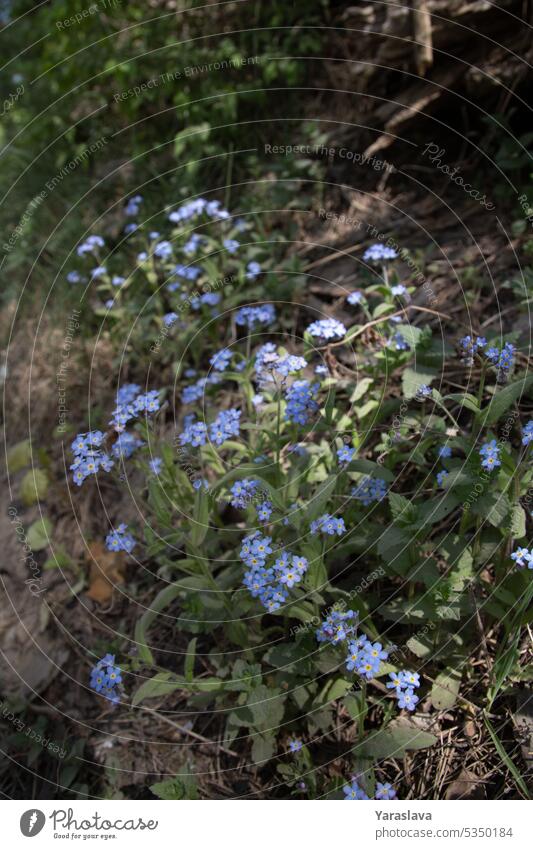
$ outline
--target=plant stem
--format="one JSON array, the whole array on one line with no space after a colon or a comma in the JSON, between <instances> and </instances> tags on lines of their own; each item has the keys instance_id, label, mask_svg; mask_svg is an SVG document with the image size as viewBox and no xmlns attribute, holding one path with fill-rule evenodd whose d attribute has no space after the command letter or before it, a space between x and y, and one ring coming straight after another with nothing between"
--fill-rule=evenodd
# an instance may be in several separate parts
<instances>
[{"instance_id":1,"label":"plant stem","mask_svg":"<svg viewBox=\"0 0 533 849\"><path fill-rule=\"evenodd\" d=\"M452 415L447 409L443 403L437 400L433 399L435 403L445 414L453 423L455 428L460 432L460 425Z\"/></svg>"},{"instance_id":2,"label":"plant stem","mask_svg":"<svg viewBox=\"0 0 533 849\"><path fill-rule=\"evenodd\" d=\"M364 679L361 684L361 701L360 708L358 714L358 736L361 741L364 737L364 726L366 715L366 697L367 685Z\"/></svg>"},{"instance_id":3,"label":"plant stem","mask_svg":"<svg viewBox=\"0 0 533 849\"><path fill-rule=\"evenodd\" d=\"M278 391L277 411L276 432L276 464L278 468L278 472L281 473L280 464L280 440L281 418L281 392Z\"/></svg>"}]
</instances>

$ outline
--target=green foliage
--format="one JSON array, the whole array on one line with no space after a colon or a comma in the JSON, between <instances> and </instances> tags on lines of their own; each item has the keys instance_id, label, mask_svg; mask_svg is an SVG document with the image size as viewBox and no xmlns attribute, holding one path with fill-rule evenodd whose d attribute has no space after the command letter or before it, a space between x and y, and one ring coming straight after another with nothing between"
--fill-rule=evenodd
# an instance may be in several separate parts
<instances>
[{"instance_id":1,"label":"green foliage","mask_svg":"<svg viewBox=\"0 0 533 849\"><path fill-rule=\"evenodd\" d=\"M298 85L304 83L305 65L292 56L320 54L320 23L326 3L283 3L255 4L251 18L243 24L239 3L210 8L208 33L204 6L195 0L171 10L163 1L146 6L127 3L86 4L85 0L63 0L38 6L25 0L15 0L11 16L19 18L5 42L5 68L0 83L5 99L14 92L13 74L20 75L23 91L3 117L1 135L3 151L0 187L4 199L0 221L4 235L4 271L28 271L40 251L39 261L31 274L46 282L51 271L63 278L62 265L93 219L89 198L97 190L99 203L114 208L123 196L141 189L146 198L146 216L160 210L165 203L193 196L201 186L225 185L257 170L259 155L269 137L271 122L286 115L288 102L298 98ZM308 177L314 166L312 162L276 162L271 165L277 176ZM279 206L291 198L291 187L280 182L277 189ZM123 153L134 163L135 177ZM276 96L282 87L285 97Z\"/></svg>"}]
</instances>

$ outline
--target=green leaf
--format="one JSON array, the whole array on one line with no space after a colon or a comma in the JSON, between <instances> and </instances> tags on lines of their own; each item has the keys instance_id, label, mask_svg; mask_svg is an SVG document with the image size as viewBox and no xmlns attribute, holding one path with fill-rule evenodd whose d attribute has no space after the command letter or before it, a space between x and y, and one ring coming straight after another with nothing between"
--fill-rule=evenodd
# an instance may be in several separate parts
<instances>
[{"instance_id":1,"label":"green leaf","mask_svg":"<svg viewBox=\"0 0 533 849\"><path fill-rule=\"evenodd\" d=\"M318 487L314 496L308 503L306 511L307 520L310 522L314 520L324 512L324 508L329 501L337 483L337 475L330 475L323 484Z\"/></svg>"},{"instance_id":2,"label":"green leaf","mask_svg":"<svg viewBox=\"0 0 533 849\"><path fill-rule=\"evenodd\" d=\"M144 682L133 695L132 701L132 705L137 705L148 698L160 697L174 692L179 689L183 689L183 680L178 678L172 672L160 672L149 680Z\"/></svg>"},{"instance_id":3,"label":"green leaf","mask_svg":"<svg viewBox=\"0 0 533 849\"><path fill-rule=\"evenodd\" d=\"M363 710L362 699L362 695L360 691L359 693L349 694L345 696L342 703L348 712L352 720L358 721L362 710Z\"/></svg>"},{"instance_id":4,"label":"green leaf","mask_svg":"<svg viewBox=\"0 0 533 849\"><path fill-rule=\"evenodd\" d=\"M65 569L72 565L72 561L66 552L61 548L57 548L45 562L43 566L43 570L51 570L57 568Z\"/></svg>"},{"instance_id":5,"label":"green leaf","mask_svg":"<svg viewBox=\"0 0 533 849\"><path fill-rule=\"evenodd\" d=\"M275 735L272 733L263 734L259 733L254 736L251 753L252 761L256 764L261 764L271 759L275 750Z\"/></svg>"},{"instance_id":6,"label":"green leaf","mask_svg":"<svg viewBox=\"0 0 533 849\"><path fill-rule=\"evenodd\" d=\"M211 127L208 122L203 122L194 126L188 126L176 134L174 138L174 155L178 161L182 158L191 146L195 148L199 144L205 143L209 137Z\"/></svg>"},{"instance_id":7,"label":"green leaf","mask_svg":"<svg viewBox=\"0 0 533 849\"><path fill-rule=\"evenodd\" d=\"M47 547L52 529L52 523L48 518L44 517L32 523L27 532L26 537L27 543L34 552L40 551Z\"/></svg>"},{"instance_id":8,"label":"green leaf","mask_svg":"<svg viewBox=\"0 0 533 849\"><path fill-rule=\"evenodd\" d=\"M527 786L523 778L512 759L510 758L488 718L484 717L485 724L494 743L496 749L501 759L507 768L512 774L517 785L526 799L530 799L530 794Z\"/></svg>"},{"instance_id":9,"label":"green leaf","mask_svg":"<svg viewBox=\"0 0 533 849\"><path fill-rule=\"evenodd\" d=\"M313 590L325 589L328 582L328 577L326 567L323 559L320 553L311 553L307 552L307 546L302 547L303 555L309 559L309 564L305 578L305 582L306 586Z\"/></svg>"},{"instance_id":10,"label":"green leaf","mask_svg":"<svg viewBox=\"0 0 533 849\"><path fill-rule=\"evenodd\" d=\"M380 406L378 401L374 399L369 399L363 406L354 408L358 419L362 420L374 410Z\"/></svg>"},{"instance_id":11,"label":"green leaf","mask_svg":"<svg viewBox=\"0 0 533 849\"><path fill-rule=\"evenodd\" d=\"M185 678L187 682L192 682L194 677L194 665L196 653L197 638L195 636L189 643L187 649L184 666L184 672Z\"/></svg>"},{"instance_id":12,"label":"green leaf","mask_svg":"<svg viewBox=\"0 0 533 849\"><path fill-rule=\"evenodd\" d=\"M382 465L373 461L366 459L354 459L349 465L350 472L348 477L352 478L351 471L355 472L359 472L382 479L389 483L395 481L395 474Z\"/></svg>"},{"instance_id":13,"label":"green leaf","mask_svg":"<svg viewBox=\"0 0 533 849\"><path fill-rule=\"evenodd\" d=\"M459 691L461 680L461 675L459 671L448 667L444 672L440 673L435 680L432 686L431 695L431 700L434 707L439 710L444 710L452 708L455 705Z\"/></svg>"},{"instance_id":14,"label":"green leaf","mask_svg":"<svg viewBox=\"0 0 533 849\"><path fill-rule=\"evenodd\" d=\"M296 665L301 666L305 659L307 652L305 648L292 642L290 643L280 643L270 648L264 656L263 660L267 663L275 668L280 669L289 668ZM260 668L258 665L258 672L260 675Z\"/></svg>"},{"instance_id":15,"label":"green leaf","mask_svg":"<svg viewBox=\"0 0 533 849\"><path fill-rule=\"evenodd\" d=\"M415 397L420 386L424 384L430 385L437 374L437 370L426 367L416 370L410 367L406 367L402 376L402 387L405 398L409 400Z\"/></svg>"},{"instance_id":16,"label":"green leaf","mask_svg":"<svg viewBox=\"0 0 533 849\"><path fill-rule=\"evenodd\" d=\"M419 328L413 325L405 325L401 324L395 326L395 332L399 332L408 344L410 348L415 348L419 342L422 335L422 329Z\"/></svg>"},{"instance_id":17,"label":"green leaf","mask_svg":"<svg viewBox=\"0 0 533 849\"><path fill-rule=\"evenodd\" d=\"M181 775L181 776L168 779L151 785L149 789L154 795L163 800L194 800L198 799L196 779L194 776L187 776Z\"/></svg>"},{"instance_id":18,"label":"green leaf","mask_svg":"<svg viewBox=\"0 0 533 849\"><path fill-rule=\"evenodd\" d=\"M449 400L458 403L461 407L465 407L469 410L475 413L479 413L479 406L476 397L468 393L453 393L444 397L443 400L445 402Z\"/></svg>"},{"instance_id":19,"label":"green leaf","mask_svg":"<svg viewBox=\"0 0 533 849\"><path fill-rule=\"evenodd\" d=\"M246 705L241 708L237 708L234 712L241 724L259 731L268 731L278 728L282 720L284 712L284 698L281 694L281 690L261 684L250 692Z\"/></svg>"},{"instance_id":20,"label":"green leaf","mask_svg":"<svg viewBox=\"0 0 533 849\"><path fill-rule=\"evenodd\" d=\"M425 658L432 654L433 650L433 642L429 635L415 635L407 640L406 645L409 650L419 658Z\"/></svg>"},{"instance_id":21,"label":"green leaf","mask_svg":"<svg viewBox=\"0 0 533 849\"><path fill-rule=\"evenodd\" d=\"M27 472L22 479L20 489L20 495L23 502L27 507L33 504L46 498L49 483L47 474L41 469L36 468Z\"/></svg>"},{"instance_id":22,"label":"green leaf","mask_svg":"<svg viewBox=\"0 0 533 849\"><path fill-rule=\"evenodd\" d=\"M460 503L459 499L451 492L445 492L444 494L428 500L421 504L418 509L418 519L414 526L419 529L425 527L438 523L448 516Z\"/></svg>"},{"instance_id":23,"label":"green leaf","mask_svg":"<svg viewBox=\"0 0 533 849\"><path fill-rule=\"evenodd\" d=\"M200 546L204 539L209 529L209 496L200 488L196 493L192 521L191 542L196 547Z\"/></svg>"},{"instance_id":24,"label":"green leaf","mask_svg":"<svg viewBox=\"0 0 533 849\"><path fill-rule=\"evenodd\" d=\"M350 403L352 404L359 400L364 396L373 383L373 380L370 378L363 378L357 382L356 387L352 393L349 399Z\"/></svg>"},{"instance_id":25,"label":"green leaf","mask_svg":"<svg viewBox=\"0 0 533 849\"><path fill-rule=\"evenodd\" d=\"M510 512L511 507L508 496L504 493L492 492L487 492L479 497L475 503L471 507L473 513L485 519L492 525L499 528L505 523Z\"/></svg>"},{"instance_id":26,"label":"green leaf","mask_svg":"<svg viewBox=\"0 0 533 849\"><path fill-rule=\"evenodd\" d=\"M357 756L368 757L374 759L382 759L391 757L402 758L407 751L418 750L431 747L437 743L437 737L427 732L419 730L416 726L407 723L398 723L390 723L388 727L374 732L358 746L356 746L354 751Z\"/></svg>"},{"instance_id":27,"label":"green leaf","mask_svg":"<svg viewBox=\"0 0 533 849\"><path fill-rule=\"evenodd\" d=\"M167 586L158 593L151 606L145 612L138 621L135 628L135 638L139 653L141 659L150 664L154 664L154 658L147 644L147 633L148 629L157 617L158 613L171 603L179 594L184 586L173 583Z\"/></svg>"},{"instance_id":28,"label":"green leaf","mask_svg":"<svg viewBox=\"0 0 533 849\"><path fill-rule=\"evenodd\" d=\"M412 535L405 530L394 525L391 525L381 533L377 546L377 552L384 562L399 574L404 575L409 568L410 564L409 553L409 547L412 541Z\"/></svg>"},{"instance_id":29,"label":"green leaf","mask_svg":"<svg viewBox=\"0 0 533 849\"><path fill-rule=\"evenodd\" d=\"M520 399L526 394L533 382L533 375L529 375L502 388L498 388L488 405L481 410L480 415L482 422L482 426L494 425L500 418L512 405L516 401Z\"/></svg>"},{"instance_id":30,"label":"green leaf","mask_svg":"<svg viewBox=\"0 0 533 849\"><path fill-rule=\"evenodd\" d=\"M388 498L394 520L401 519L403 524L410 524L415 520L417 513L417 506L403 496L397 493L390 492Z\"/></svg>"},{"instance_id":31,"label":"green leaf","mask_svg":"<svg viewBox=\"0 0 533 849\"><path fill-rule=\"evenodd\" d=\"M12 447L7 454L7 468L12 475L30 464L32 455L30 440L23 440Z\"/></svg>"},{"instance_id":32,"label":"green leaf","mask_svg":"<svg viewBox=\"0 0 533 849\"><path fill-rule=\"evenodd\" d=\"M514 505L511 510L510 525L510 534L513 539L521 539L526 536L526 514L524 508L520 505Z\"/></svg>"},{"instance_id":33,"label":"green leaf","mask_svg":"<svg viewBox=\"0 0 533 849\"><path fill-rule=\"evenodd\" d=\"M338 678L332 681L328 681L322 690L318 695L316 701L317 704L323 704L338 700L346 695L353 686L353 681L342 678Z\"/></svg>"}]
</instances>

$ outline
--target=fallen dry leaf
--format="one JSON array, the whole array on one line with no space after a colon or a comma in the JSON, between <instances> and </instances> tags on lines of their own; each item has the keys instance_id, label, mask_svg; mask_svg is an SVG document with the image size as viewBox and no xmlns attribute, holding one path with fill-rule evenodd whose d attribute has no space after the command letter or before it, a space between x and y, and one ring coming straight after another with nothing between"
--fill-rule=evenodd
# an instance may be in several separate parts
<instances>
[{"instance_id":1,"label":"fallen dry leaf","mask_svg":"<svg viewBox=\"0 0 533 849\"><path fill-rule=\"evenodd\" d=\"M458 776L448 787L444 797L448 800L457 799L484 799L486 796L482 780L471 771L463 768Z\"/></svg>"},{"instance_id":2,"label":"fallen dry leaf","mask_svg":"<svg viewBox=\"0 0 533 849\"><path fill-rule=\"evenodd\" d=\"M105 549L102 542L98 541L89 545L90 555L90 569L89 580L90 584L86 594L91 598L101 604L107 602L111 599L113 591L115 585L123 583L125 575L125 552L111 552Z\"/></svg>"}]
</instances>

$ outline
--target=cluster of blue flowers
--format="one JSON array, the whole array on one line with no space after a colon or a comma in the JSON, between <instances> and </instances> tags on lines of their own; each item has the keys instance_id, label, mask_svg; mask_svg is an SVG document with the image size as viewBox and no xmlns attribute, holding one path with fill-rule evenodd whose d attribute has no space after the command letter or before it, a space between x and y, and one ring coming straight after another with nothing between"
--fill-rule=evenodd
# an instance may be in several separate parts
<instances>
[{"instance_id":1,"label":"cluster of blue flowers","mask_svg":"<svg viewBox=\"0 0 533 849\"><path fill-rule=\"evenodd\" d=\"M483 444L479 452L482 459L481 466L490 472L495 468L501 466L501 461L499 458L499 454L500 450L495 439Z\"/></svg>"},{"instance_id":2,"label":"cluster of blue flowers","mask_svg":"<svg viewBox=\"0 0 533 849\"><path fill-rule=\"evenodd\" d=\"M248 569L245 573L243 583L254 598L258 598L264 607L271 613L279 609L281 605L285 603L288 597L288 590L293 588L295 584L300 582L308 567L308 562L305 557L293 555L290 551L283 551L269 568L266 564L268 555L272 554L271 537L263 536L257 531L243 539L240 555Z\"/></svg>"},{"instance_id":3,"label":"cluster of blue flowers","mask_svg":"<svg viewBox=\"0 0 533 849\"><path fill-rule=\"evenodd\" d=\"M226 250L231 254L235 253L240 246L240 244L237 240L228 238L223 240L223 245Z\"/></svg>"},{"instance_id":4,"label":"cluster of blue flowers","mask_svg":"<svg viewBox=\"0 0 533 849\"><path fill-rule=\"evenodd\" d=\"M291 355L283 357L278 354L276 345L271 342L267 342L258 349L255 355L254 367L258 381L261 386L274 381L274 372L286 377L291 371L294 372L299 370L307 365L306 361L302 358Z\"/></svg>"},{"instance_id":5,"label":"cluster of blue flowers","mask_svg":"<svg viewBox=\"0 0 533 849\"><path fill-rule=\"evenodd\" d=\"M107 654L92 668L90 676L90 687L98 693L102 695L114 704L119 703L122 689L122 674L121 670L115 663L115 655Z\"/></svg>"},{"instance_id":6,"label":"cluster of blue flowers","mask_svg":"<svg viewBox=\"0 0 533 849\"><path fill-rule=\"evenodd\" d=\"M220 412L213 423L209 427L209 434L212 441L219 446L232 436L239 436L240 428L240 421L241 411L231 407L230 409Z\"/></svg>"},{"instance_id":7,"label":"cluster of blue flowers","mask_svg":"<svg viewBox=\"0 0 533 849\"><path fill-rule=\"evenodd\" d=\"M487 344L487 340L483 337L476 338L469 335L467 335L460 340L459 344L460 346L462 359L465 364L469 366L473 365L474 360L474 356L484 349Z\"/></svg>"},{"instance_id":8,"label":"cluster of blue flowers","mask_svg":"<svg viewBox=\"0 0 533 849\"><path fill-rule=\"evenodd\" d=\"M127 459L132 456L133 453L144 444L136 435L128 432L122 432L118 437L111 449L114 456L119 459Z\"/></svg>"},{"instance_id":9,"label":"cluster of blue flowers","mask_svg":"<svg viewBox=\"0 0 533 849\"><path fill-rule=\"evenodd\" d=\"M351 496L357 500L365 506L369 506L372 502L380 502L387 496L387 485L385 480L377 478L375 479L369 476L364 476L351 491Z\"/></svg>"},{"instance_id":10,"label":"cluster of blue flowers","mask_svg":"<svg viewBox=\"0 0 533 849\"><path fill-rule=\"evenodd\" d=\"M306 360L302 357L294 355L286 355L285 357L279 358L273 367L273 371L284 379L288 377L289 375L297 373L307 366Z\"/></svg>"},{"instance_id":11,"label":"cluster of blue flowers","mask_svg":"<svg viewBox=\"0 0 533 849\"><path fill-rule=\"evenodd\" d=\"M116 406L125 406L132 403L140 393L140 385L132 383L125 383L117 390L116 399Z\"/></svg>"},{"instance_id":12,"label":"cluster of blue flowers","mask_svg":"<svg viewBox=\"0 0 533 849\"><path fill-rule=\"evenodd\" d=\"M208 376L200 378L193 384L184 388L181 394L181 399L184 404L189 404L201 399L207 386L219 383L221 379L220 375L213 373Z\"/></svg>"},{"instance_id":13,"label":"cluster of blue flowers","mask_svg":"<svg viewBox=\"0 0 533 849\"><path fill-rule=\"evenodd\" d=\"M343 787L343 791L345 796L345 800L369 800L369 796L359 785L358 781L354 777L351 782ZM377 782L374 800L392 800L397 798L396 793L392 785L388 782L383 783Z\"/></svg>"},{"instance_id":14,"label":"cluster of blue flowers","mask_svg":"<svg viewBox=\"0 0 533 849\"><path fill-rule=\"evenodd\" d=\"M316 632L316 638L319 643L326 642L336 645L346 640L355 633L357 627L358 615L355 611L349 610L344 612L340 610L332 610L328 614Z\"/></svg>"},{"instance_id":15,"label":"cluster of blue flowers","mask_svg":"<svg viewBox=\"0 0 533 849\"><path fill-rule=\"evenodd\" d=\"M177 264L173 269L170 276L181 277L186 280L192 282L196 281L203 272L202 268L198 266L186 266L182 264ZM177 282L172 282L167 285L167 289L172 292L180 288L180 284Z\"/></svg>"},{"instance_id":16,"label":"cluster of blue flowers","mask_svg":"<svg viewBox=\"0 0 533 849\"><path fill-rule=\"evenodd\" d=\"M225 220L230 218L229 212L223 208L218 200L212 201L208 201L203 198L198 198L191 201L186 202L168 215L169 220L173 223L177 224L194 219L203 214L215 220Z\"/></svg>"},{"instance_id":17,"label":"cluster of blue flowers","mask_svg":"<svg viewBox=\"0 0 533 849\"><path fill-rule=\"evenodd\" d=\"M233 354L229 348L223 348L212 356L209 361L211 366L217 371L225 371L228 367L231 361Z\"/></svg>"},{"instance_id":18,"label":"cluster of blue flowers","mask_svg":"<svg viewBox=\"0 0 533 849\"><path fill-rule=\"evenodd\" d=\"M167 240L163 240L159 242L154 246L153 251L154 256L160 259L167 259L171 257L173 253L173 247L171 243Z\"/></svg>"},{"instance_id":19,"label":"cluster of blue flowers","mask_svg":"<svg viewBox=\"0 0 533 849\"><path fill-rule=\"evenodd\" d=\"M232 486L230 490L232 496L231 505L236 508L241 509L245 509L248 503L256 496L260 483L258 480L250 478L246 478L235 482Z\"/></svg>"},{"instance_id":20,"label":"cluster of blue flowers","mask_svg":"<svg viewBox=\"0 0 533 849\"><path fill-rule=\"evenodd\" d=\"M124 210L124 215L131 217L136 216L138 213L141 205L143 201L143 197L140 195L135 195L129 199L125 205Z\"/></svg>"},{"instance_id":21,"label":"cluster of blue flowers","mask_svg":"<svg viewBox=\"0 0 533 849\"><path fill-rule=\"evenodd\" d=\"M98 430L85 433L78 434L73 442L71 446L74 454L74 461L70 467L73 473L73 481L80 487L84 480L91 475L97 473L100 468L107 472L113 467L114 462L109 455L100 449L104 440L104 435L101 431Z\"/></svg>"},{"instance_id":22,"label":"cluster of blue flowers","mask_svg":"<svg viewBox=\"0 0 533 849\"><path fill-rule=\"evenodd\" d=\"M187 256L191 256L197 253L198 249L205 243L206 239L199 234L193 233L189 238L183 247L183 251Z\"/></svg>"},{"instance_id":23,"label":"cluster of blue flowers","mask_svg":"<svg viewBox=\"0 0 533 849\"><path fill-rule=\"evenodd\" d=\"M515 346L510 343L505 343L502 349L495 346L487 347L487 340L483 337L474 338L468 335L461 339L459 343L461 351L463 362L469 366L473 365L475 355L482 353L496 369L498 382L502 382L506 380L514 364L516 351Z\"/></svg>"},{"instance_id":24,"label":"cluster of blue flowers","mask_svg":"<svg viewBox=\"0 0 533 849\"><path fill-rule=\"evenodd\" d=\"M132 535L128 532L128 528L125 523L121 523L118 527L107 535L105 540L107 549L110 551L124 551L129 554L131 553L136 544L136 543Z\"/></svg>"},{"instance_id":25,"label":"cluster of blue flowers","mask_svg":"<svg viewBox=\"0 0 533 849\"><path fill-rule=\"evenodd\" d=\"M525 446L529 445L532 440L533 442L533 420L530 420L525 426L523 430L522 437L522 444Z\"/></svg>"},{"instance_id":26,"label":"cluster of blue flowers","mask_svg":"<svg viewBox=\"0 0 533 849\"><path fill-rule=\"evenodd\" d=\"M391 261L397 258L398 254L393 248L383 245L380 243L376 243L367 248L363 256L363 260L366 262L382 262Z\"/></svg>"},{"instance_id":27,"label":"cluster of blue flowers","mask_svg":"<svg viewBox=\"0 0 533 849\"><path fill-rule=\"evenodd\" d=\"M411 711L415 710L416 705L419 701L419 697L415 694L415 690L420 686L420 677L418 673L404 670L397 673L391 673L389 676L390 679L387 683L387 688L394 690L394 694L397 699L399 708Z\"/></svg>"},{"instance_id":28,"label":"cluster of blue flowers","mask_svg":"<svg viewBox=\"0 0 533 849\"><path fill-rule=\"evenodd\" d=\"M219 446L232 436L239 436L240 422L241 412L233 407L227 410L220 412L214 421L207 427L205 423L201 422L192 422L186 425L185 429L180 435L180 441L182 445L189 444L193 447L197 447L205 445L209 436L210 440Z\"/></svg>"},{"instance_id":29,"label":"cluster of blue flowers","mask_svg":"<svg viewBox=\"0 0 533 849\"><path fill-rule=\"evenodd\" d=\"M198 311L204 306L213 308L218 305L221 299L220 293L208 292L200 295L192 297L190 300L190 305L193 310ZM215 317L217 315L217 311L212 308L211 313ZM187 296L182 294L182 300L186 300Z\"/></svg>"},{"instance_id":30,"label":"cluster of blue flowers","mask_svg":"<svg viewBox=\"0 0 533 849\"><path fill-rule=\"evenodd\" d=\"M318 320L314 322L307 327L307 331L314 337L321 338L326 340L333 339L342 339L346 334L346 327L339 321L333 318L328 318L326 319Z\"/></svg>"},{"instance_id":31,"label":"cluster of blue flowers","mask_svg":"<svg viewBox=\"0 0 533 849\"><path fill-rule=\"evenodd\" d=\"M521 569L526 567L531 570L533 569L533 549L531 552L528 548L520 547L515 550L516 551L511 554L511 558L515 563L517 567Z\"/></svg>"},{"instance_id":32,"label":"cluster of blue flowers","mask_svg":"<svg viewBox=\"0 0 533 849\"><path fill-rule=\"evenodd\" d=\"M94 253L97 249L106 246L103 238L97 235L91 235L83 242L77 247L77 252L78 256L82 256L88 253Z\"/></svg>"},{"instance_id":33,"label":"cluster of blue flowers","mask_svg":"<svg viewBox=\"0 0 533 849\"><path fill-rule=\"evenodd\" d=\"M110 422L116 432L123 433L127 423L138 416L143 413L152 413L156 412L160 409L159 390L151 390L145 393L136 394L131 398L132 393L131 387L139 388L134 384L125 384L117 394L117 406L113 412ZM125 398L129 400L121 400Z\"/></svg>"},{"instance_id":34,"label":"cluster of blue flowers","mask_svg":"<svg viewBox=\"0 0 533 849\"><path fill-rule=\"evenodd\" d=\"M316 520L311 522L310 529L311 534L315 535L319 532L332 536L337 535L341 535L346 532L344 520L342 517L336 518L328 514L324 514Z\"/></svg>"},{"instance_id":35,"label":"cluster of blue flowers","mask_svg":"<svg viewBox=\"0 0 533 849\"><path fill-rule=\"evenodd\" d=\"M502 349L495 347L489 347L485 353L488 360L496 367L498 381L502 382L506 380L514 364L515 358L515 346L510 343L505 343Z\"/></svg>"},{"instance_id":36,"label":"cluster of blue flowers","mask_svg":"<svg viewBox=\"0 0 533 849\"><path fill-rule=\"evenodd\" d=\"M257 325L271 325L276 319L275 307L271 304L263 304L256 307L249 306L239 309L235 316L235 321L237 325L246 327L251 330Z\"/></svg>"},{"instance_id":37,"label":"cluster of blue flowers","mask_svg":"<svg viewBox=\"0 0 533 849\"><path fill-rule=\"evenodd\" d=\"M449 473L448 471L444 469L439 472L436 477L437 483L439 487L443 488L448 477L449 477Z\"/></svg>"},{"instance_id":38,"label":"cluster of blue flowers","mask_svg":"<svg viewBox=\"0 0 533 849\"><path fill-rule=\"evenodd\" d=\"M319 406L315 399L320 387L318 383L312 383L306 380L297 380L287 389L286 398L285 420L296 424L305 425L311 416L318 412Z\"/></svg>"},{"instance_id":39,"label":"cluster of blue flowers","mask_svg":"<svg viewBox=\"0 0 533 849\"><path fill-rule=\"evenodd\" d=\"M345 660L347 671L355 671L363 678L370 680L378 674L381 662L388 658L388 653L379 642L372 643L364 633L348 643L348 654Z\"/></svg>"}]
</instances>

